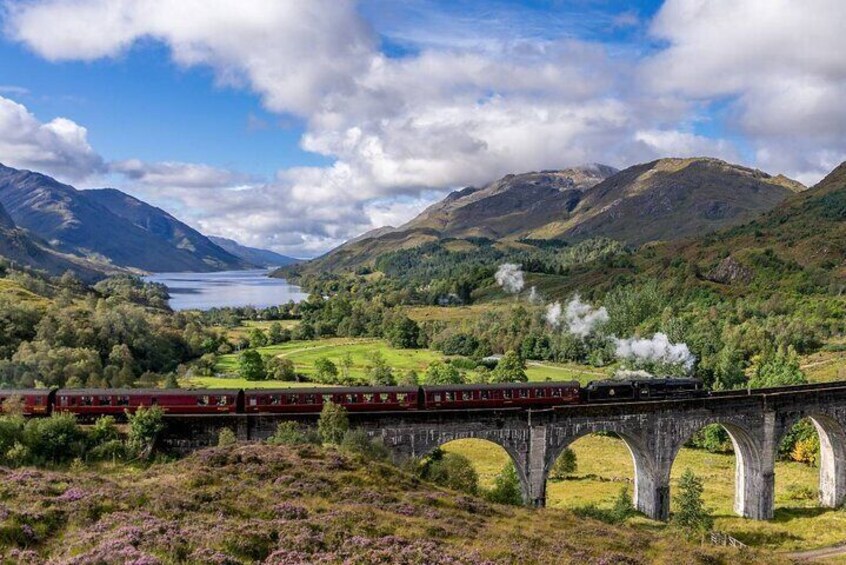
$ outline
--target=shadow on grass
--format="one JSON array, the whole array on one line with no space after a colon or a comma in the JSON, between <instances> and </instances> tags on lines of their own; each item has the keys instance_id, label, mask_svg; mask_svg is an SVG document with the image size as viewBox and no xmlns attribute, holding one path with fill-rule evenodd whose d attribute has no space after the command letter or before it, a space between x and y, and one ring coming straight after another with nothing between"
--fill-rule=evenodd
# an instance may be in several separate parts
<instances>
[{"instance_id":1,"label":"shadow on grass","mask_svg":"<svg viewBox=\"0 0 846 565\"><path fill-rule=\"evenodd\" d=\"M774 512L774 517L772 522L777 523L786 523L796 519L805 519L814 518L832 512L837 512L837 509L817 506L812 507L786 507L776 508Z\"/></svg>"}]
</instances>

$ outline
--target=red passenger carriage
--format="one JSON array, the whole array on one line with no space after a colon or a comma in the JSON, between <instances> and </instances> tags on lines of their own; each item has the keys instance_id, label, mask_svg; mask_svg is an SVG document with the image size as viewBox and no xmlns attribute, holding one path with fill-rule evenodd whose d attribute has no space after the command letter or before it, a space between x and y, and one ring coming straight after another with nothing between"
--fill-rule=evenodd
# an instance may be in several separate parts
<instances>
[{"instance_id":1,"label":"red passenger carriage","mask_svg":"<svg viewBox=\"0 0 846 565\"><path fill-rule=\"evenodd\" d=\"M515 408L547 407L567 404L578 403L580 399L578 381L571 382L519 383L423 386L425 396L424 403L426 409Z\"/></svg>"},{"instance_id":2,"label":"red passenger carriage","mask_svg":"<svg viewBox=\"0 0 846 565\"><path fill-rule=\"evenodd\" d=\"M149 389L63 389L56 392L55 403L55 411L74 413L81 416L122 415L125 411L134 412L140 406L159 406L166 412L181 414L210 414L235 413L239 411L239 405L242 400L242 391L217 389L211 390Z\"/></svg>"},{"instance_id":3,"label":"red passenger carriage","mask_svg":"<svg viewBox=\"0 0 846 565\"><path fill-rule=\"evenodd\" d=\"M350 412L395 411L417 410L419 406L419 387L392 387L388 388L358 387L331 388L323 387L310 387L308 388L270 389L255 389L245 391L244 405L246 413L304 413L321 412L324 403L330 401L345 408Z\"/></svg>"}]
</instances>

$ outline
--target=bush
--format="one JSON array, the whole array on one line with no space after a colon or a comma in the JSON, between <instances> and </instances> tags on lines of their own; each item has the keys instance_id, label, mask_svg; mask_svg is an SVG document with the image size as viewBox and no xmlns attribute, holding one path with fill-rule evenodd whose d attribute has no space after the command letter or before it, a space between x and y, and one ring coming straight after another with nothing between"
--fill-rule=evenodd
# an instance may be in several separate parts
<instances>
[{"instance_id":1,"label":"bush","mask_svg":"<svg viewBox=\"0 0 846 565\"><path fill-rule=\"evenodd\" d=\"M120 439L120 434L117 427L115 417L108 415L97 419L94 424L88 432L88 443L92 448L110 441Z\"/></svg>"},{"instance_id":2,"label":"bush","mask_svg":"<svg viewBox=\"0 0 846 565\"><path fill-rule=\"evenodd\" d=\"M125 458L127 455L127 451L125 443L118 439L116 439L107 441L96 446L91 449L88 454L90 459L95 460L105 461L109 460L114 461Z\"/></svg>"},{"instance_id":3,"label":"bush","mask_svg":"<svg viewBox=\"0 0 846 565\"><path fill-rule=\"evenodd\" d=\"M349 422L346 409L342 406L333 403L330 400L323 405L318 422L318 432L321 438L324 443L337 445L340 444L349 428Z\"/></svg>"},{"instance_id":4,"label":"bush","mask_svg":"<svg viewBox=\"0 0 846 565\"><path fill-rule=\"evenodd\" d=\"M37 418L27 421L23 433L24 444L28 449L33 459L40 462L50 462L57 463L67 461L81 454L84 450L84 433L77 423L74 415L67 413L55 413L48 418Z\"/></svg>"},{"instance_id":5,"label":"bush","mask_svg":"<svg viewBox=\"0 0 846 565\"><path fill-rule=\"evenodd\" d=\"M556 460L550 472L549 478L556 480L561 480L576 472L577 468L577 460L575 452L570 448L566 448Z\"/></svg>"},{"instance_id":6,"label":"bush","mask_svg":"<svg viewBox=\"0 0 846 565\"><path fill-rule=\"evenodd\" d=\"M223 447L233 445L237 443L237 437L234 431L229 428L224 428L219 429L218 436L218 446Z\"/></svg>"},{"instance_id":7,"label":"bush","mask_svg":"<svg viewBox=\"0 0 846 565\"><path fill-rule=\"evenodd\" d=\"M311 429L303 429L297 422L291 421L285 421L279 423L273 435L267 439L267 443L274 445L289 445L320 444L320 439Z\"/></svg>"},{"instance_id":8,"label":"bush","mask_svg":"<svg viewBox=\"0 0 846 565\"><path fill-rule=\"evenodd\" d=\"M159 406L155 406L148 408L144 406L139 406L135 413L127 412L127 416L129 425L128 438L128 445L130 450L142 457L150 455L155 447L155 443L159 435L165 429L164 414L163 410Z\"/></svg>"},{"instance_id":9,"label":"bush","mask_svg":"<svg viewBox=\"0 0 846 565\"><path fill-rule=\"evenodd\" d=\"M497 383L506 383L527 382L528 378L525 372L524 362L514 350L507 352L492 371L490 377L490 382Z\"/></svg>"},{"instance_id":10,"label":"bush","mask_svg":"<svg viewBox=\"0 0 846 565\"><path fill-rule=\"evenodd\" d=\"M296 375L295 366L291 360L283 357L273 356L269 356L264 361L267 379L286 381L296 381Z\"/></svg>"},{"instance_id":11,"label":"bush","mask_svg":"<svg viewBox=\"0 0 846 565\"><path fill-rule=\"evenodd\" d=\"M450 364L444 363L440 361L433 361L428 367L425 376L425 384L434 385L461 384L463 381L462 376L456 368Z\"/></svg>"},{"instance_id":12,"label":"bush","mask_svg":"<svg viewBox=\"0 0 846 565\"><path fill-rule=\"evenodd\" d=\"M373 460L380 460L384 461L390 459L390 454L388 450L380 440L371 439L364 430L357 429L346 432L341 443L341 448L346 451L360 455Z\"/></svg>"},{"instance_id":13,"label":"bush","mask_svg":"<svg viewBox=\"0 0 846 565\"><path fill-rule=\"evenodd\" d=\"M523 504L523 499L520 481L515 467L513 463L508 463L500 472L495 479L494 487L486 493L486 497L489 501L500 504L504 504L518 506Z\"/></svg>"},{"instance_id":14,"label":"bush","mask_svg":"<svg viewBox=\"0 0 846 565\"><path fill-rule=\"evenodd\" d=\"M447 453L437 449L425 458L421 470L421 477L443 487L476 495L479 491L478 476L469 459L462 455L454 453Z\"/></svg>"}]
</instances>

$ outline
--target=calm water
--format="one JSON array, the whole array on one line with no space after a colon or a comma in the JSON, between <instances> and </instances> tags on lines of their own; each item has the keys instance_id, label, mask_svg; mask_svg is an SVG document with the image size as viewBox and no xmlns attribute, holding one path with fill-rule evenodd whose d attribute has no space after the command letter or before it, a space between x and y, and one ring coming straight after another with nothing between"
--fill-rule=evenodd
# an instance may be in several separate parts
<instances>
[{"instance_id":1,"label":"calm water","mask_svg":"<svg viewBox=\"0 0 846 565\"><path fill-rule=\"evenodd\" d=\"M266 270L250 270L207 273L160 273L146 277L146 280L165 284L168 288L171 296L169 303L174 310L198 309L205 310L215 307L229 307L246 306L265 307L283 304L290 301L299 302L307 299L307 294L302 292L301 288L291 284L283 279L269 278Z\"/></svg>"}]
</instances>

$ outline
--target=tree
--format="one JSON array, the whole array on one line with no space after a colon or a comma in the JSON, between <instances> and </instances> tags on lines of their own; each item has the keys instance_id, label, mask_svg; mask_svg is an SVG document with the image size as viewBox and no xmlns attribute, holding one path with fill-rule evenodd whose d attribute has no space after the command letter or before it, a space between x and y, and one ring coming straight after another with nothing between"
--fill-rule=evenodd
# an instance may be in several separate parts
<instances>
[{"instance_id":1,"label":"tree","mask_svg":"<svg viewBox=\"0 0 846 565\"><path fill-rule=\"evenodd\" d=\"M266 372L263 360L260 353L255 350L250 349L240 352L238 359L238 372L241 377L247 380L252 381L264 380L266 377Z\"/></svg>"},{"instance_id":2,"label":"tree","mask_svg":"<svg viewBox=\"0 0 846 565\"><path fill-rule=\"evenodd\" d=\"M337 367L330 359L323 357L316 359L314 364L315 370L315 376L318 382L325 383L333 383L337 380L338 372Z\"/></svg>"},{"instance_id":3,"label":"tree","mask_svg":"<svg viewBox=\"0 0 846 565\"><path fill-rule=\"evenodd\" d=\"M321 438L324 443L337 445L340 444L349 428L349 422L346 409L342 406L327 401L323 406L318 422L318 432Z\"/></svg>"},{"instance_id":4,"label":"tree","mask_svg":"<svg viewBox=\"0 0 846 565\"><path fill-rule=\"evenodd\" d=\"M255 348L264 347L268 344L268 340L267 336L264 331L259 328L255 327L250 330L249 337L249 341L250 347Z\"/></svg>"},{"instance_id":5,"label":"tree","mask_svg":"<svg viewBox=\"0 0 846 565\"><path fill-rule=\"evenodd\" d=\"M290 333L286 336L285 332L279 322L275 320L271 325L268 332L268 339L269 343L274 345L282 343L286 341L290 340Z\"/></svg>"},{"instance_id":6,"label":"tree","mask_svg":"<svg viewBox=\"0 0 846 565\"><path fill-rule=\"evenodd\" d=\"M769 351L760 356L755 364L753 375L749 382L750 388L759 388L803 384L807 383L807 379L801 370L798 355L792 347L780 347L775 351Z\"/></svg>"},{"instance_id":7,"label":"tree","mask_svg":"<svg viewBox=\"0 0 846 565\"><path fill-rule=\"evenodd\" d=\"M566 448L556 460L550 472L550 478L560 480L576 472L577 468L577 460L575 452L570 448Z\"/></svg>"},{"instance_id":8,"label":"tree","mask_svg":"<svg viewBox=\"0 0 846 565\"><path fill-rule=\"evenodd\" d=\"M450 364L439 361L433 361L428 367L425 376L425 384L434 385L461 384L463 380L458 370Z\"/></svg>"},{"instance_id":9,"label":"tree","mask_svg":"<svg viewBox=\"0 0 846 565\"><path fill-rule=\"evenodd\" d=\"M342 374L345 381L349 381L351 368L353 367L354 363L351 353L348 350L342 357L340 363L342 370Z\"/></svg>"},{"instance_id":10,"label":"tree","mask_svg":"<svg viewBox=\"0 0 846 565\"><path fill-rule=\"evenodd\" d=\"M130 448L142 457L147 456L152 453L156 441L160 433L165 429L164 413L160 406L153 406L148 408L140 405L134 413L127 412L127 416L129 427L127 437Z\"/></svg>"},{"instance_id":11,"label":"tree","mask_svg":"<svg viewBox=\"0 0 846 565\"><path fill-rule=\"evenodd\" d=\"M286 381L292 381L296 380L296 373L294 364L291 360L284 357L274 356L269 356L264 362L268 379Z\"/></svg>"},{"instance_id":12,"label":"tree","mask_svg":"<svg viewBox=\"0 0 846 565\"><path fill-rule=\"evenodd\" d=\"M417 372L413 369L409 369L404 372L398 381L399 386L417 386L419 383L419 378Z\"/></svg>"},{"instance_id":13,"label":"tree","mask_svg":"<svg viewBox=\"0 0 846 565\"><path fill-rule=\"evenodd\" d=\"M404 315L397 315L387 325L385 329L384 335L393 348L417 348L420 329L417 323Z\"/></svg>"},{"instance_id":14,"label":"tree","mask_svg":"<svg viewBox=\"0 0 846 565\"><path fill-rule=\"evenodd\" d=\"M393 386L397 383L392 370L387 363L383 355L377 350L370 355L370 365L368 369L368 379L371 385L376 386Z\"/></svg>"},{"instance_id":15,"label":"tree","mask_svg":"<svg viewBox=\"0 0 846 565\"><path fill-rule=\"evenodd\" d=\"M678 483L679 493L676 500L677 509L672 518L672 522L683 530L690 537L703 536L713 528L713 518L704 504L702 496L704 490L702 480L689 469L685 469Z\"/></svg>"},{"instance_id":16,"label":"tree","mask_svg":"<svg viewBox=\"0 0 846 565\"><path fill-rule=\"evenodd\" d=\"M636 512L632 498L628 490L628 486L624 485L621 488L612 508L612 515L616 523L623 523L629 518L635 515Z\"/></svg>"},{"instance_id":17,"label":"tree","mask_svg":"<svg viewBox=\"0 0 846 565\"><path fill-rule=\"evenodd\" d=\"M527 382L528 378L525 372L524 362L514 350L509 350L501 359L491 373L489 382L500 383Z\"/></svg>"},{"instance_id":18,"label":"tree","mask_svg":"<svg viewBox=\"0 0 846 565\"><path fill-rule=\"evenodd\" d=\"M520 481L514 464L510 462L502 469L495 479L494 487L487 493L486 498L492 502L500 504L517 505L523 505L523 500Z\"/></svg>"}]
</instances>

